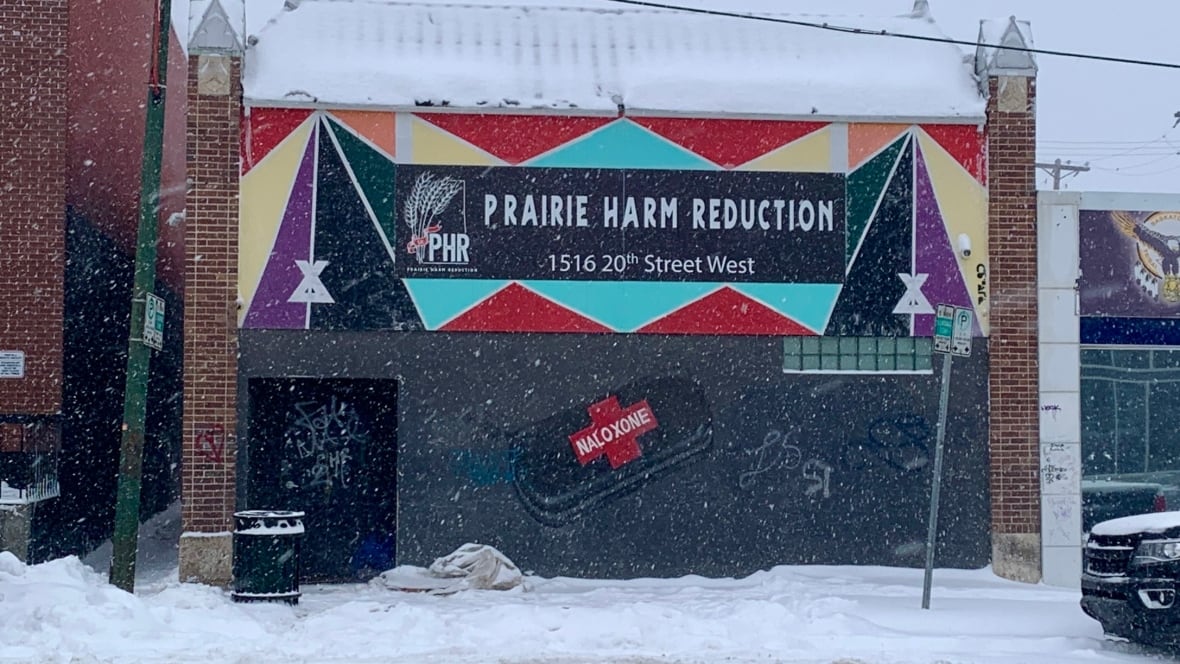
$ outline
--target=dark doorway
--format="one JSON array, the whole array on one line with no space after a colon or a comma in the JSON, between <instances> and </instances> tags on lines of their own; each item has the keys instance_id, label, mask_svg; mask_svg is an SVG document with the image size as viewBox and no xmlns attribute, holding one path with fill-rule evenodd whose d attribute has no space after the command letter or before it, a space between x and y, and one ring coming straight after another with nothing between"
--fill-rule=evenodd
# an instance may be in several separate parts
<instances>
[{"instance_id":1,"label":"dark doorway","mask_svg":"<svg viewBox=\"0 0 1180 664\"><path fill-rule=\"evenodd\" d=\"M362 581L394 566L396 515L396 476L397 384L394 380L277 378L249 381L250 408L246 468L245 509L304 510L306 531L301 550L301 575L304 580L318 582Z\"/></svg>"}]
</instances>

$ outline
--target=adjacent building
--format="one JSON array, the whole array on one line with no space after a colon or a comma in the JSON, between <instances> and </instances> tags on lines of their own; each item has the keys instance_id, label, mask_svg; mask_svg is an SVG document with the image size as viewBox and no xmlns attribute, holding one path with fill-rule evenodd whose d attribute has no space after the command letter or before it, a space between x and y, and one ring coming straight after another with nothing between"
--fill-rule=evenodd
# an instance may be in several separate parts
<instances>
[{"instance_id":1,"label":"adjacent building","mask_svg":"<svg viewBox=\"0 0 1180 664\"><path fill-rule=\"evenodd\" d=\"M134 250L147 87L150 81L163 82L165 72L151 70L158 4L149 0L116 0L100 3L41 0L0 3L0 96L7 111L2 122L4 209L0 216L0 506L0 548L29 560L84 553L111 534L130 305L131 255ZM179 389L180 324L170 318L168 348L157 357L145 468L146 510L148 514L175 499L178 492L179 422ZM168 98L167 150L163 160L158 291L179 311L183 252L180 217L184 202L183 87ZM183 81L186 64L179 39L170 42L172 80Z\"/></svg>"},{"instance_id":2,"label":"adjacent building","mask_svg":"<svg viewBox=\"0 0 1180 664\"><path fill-rule=\"evenodd\" d=\"M1046 582L1076 587L1083 537L1096 522L1115 517L1180 507L1180 443L1172 417L1180 393L1178 389L1177 314L1180 309L1180 196L1147 194L1045 191L1039 198L1040 402L1044 557Z\"/></svg>"}]
</instances>

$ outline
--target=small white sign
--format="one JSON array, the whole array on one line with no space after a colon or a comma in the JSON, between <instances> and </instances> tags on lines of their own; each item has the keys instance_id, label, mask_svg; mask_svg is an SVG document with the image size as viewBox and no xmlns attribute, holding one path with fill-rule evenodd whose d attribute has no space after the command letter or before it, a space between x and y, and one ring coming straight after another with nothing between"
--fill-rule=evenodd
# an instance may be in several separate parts
<instances>
[{"instance_id":1,"label":"small white sign","mask_svg":"<svg viewBox=\"0 0 1180 664\"><path fill-rule=\"evenodd\" d=\"M21 379L25 377L25 353L22 351L0 351L0 379L9 378Z\"/></svg>"},{"instance_id":2,"label":"small white sign","mask_svg":"<svg viewBox=\"0 0 1180 664\"><path fill-rule=\"evenodd\" d=\"M163 350L163 341L165 306L163 299L153 294L146 294L143 334L144 344L157 350Z\"/></svg>"},{"instance_id":3,"label":"small white sign","mask_svg":"<svg viewBox=\"0 0 1180 664\"><path fill-rule=\"evenodd\" d=\"M934 332L934 351L940 353L949 353L951 348L951 339L953 332L954 307L944 304L939 304L937 307Z\"/></svg>"},{"instance_id":4,"label":"small white sign","mask_svg":"<svg viewBox=\"0 0 1180 664\"><path fill-rule=\"evenodd\" d=\"M951 353L960 356L969 356L971 352L972 341L973 313L971 309L956 307L954 313L953 331L951 345Z\"/></svg>"}]
</instances>

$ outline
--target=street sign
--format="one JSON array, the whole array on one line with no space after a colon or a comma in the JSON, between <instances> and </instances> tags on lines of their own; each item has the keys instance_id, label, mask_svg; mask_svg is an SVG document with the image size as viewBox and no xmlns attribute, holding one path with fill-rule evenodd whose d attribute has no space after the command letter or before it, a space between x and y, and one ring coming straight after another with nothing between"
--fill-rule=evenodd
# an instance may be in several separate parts
<instances>
[{"instance_id":1,"label":"street sign","mask_svg":"<svg viewBox=\"0 0 1180 664\"><path fill-rule=\"evenodd\" d=\"M950 353L965 357L971 354L973 313L970 309L955 307L954 321Z\"/></svg>"},{"instance_id":2,"label":"street sign","mask_svg":"<svg viewBox=\"0 0 1180 664\"><path fill-rule=\"evenodd\" d=\"M144 344L157 350L163 350L163 340L165 309L165 303L161 298L149 292L146 296L143 333L143 340Z\"/></svg>"},{"instance_id":3,"label":"street sign","mask_svg":"<svg viewBox=\"0 0 1180 664\"><path fill-rule=\"evenodd\" d=\"M936 434L934 468L931 489L931 502L928 520L928 529L925 554L926 555L922 599L922 609L929 609L937 529L946 429L946 423L953 356L969 356L971 351L973 322L973 311L969 308L954 307L946 304L938 304L934 329L934 351L943 354L943 361L938 420Z\"/></svg>"},{"instance_id":4,"label":"street sign","mask_svg":"<svg viewBox=\"0 0 1180 664\"><path fill-rule=\"evenodd\" d=\"M937 305L934 332L934 351L940 353L949 353L951 350L951 344L954 326L954 322L955 310L952 306L944 304Z\"/></svg>"}]
</instances>

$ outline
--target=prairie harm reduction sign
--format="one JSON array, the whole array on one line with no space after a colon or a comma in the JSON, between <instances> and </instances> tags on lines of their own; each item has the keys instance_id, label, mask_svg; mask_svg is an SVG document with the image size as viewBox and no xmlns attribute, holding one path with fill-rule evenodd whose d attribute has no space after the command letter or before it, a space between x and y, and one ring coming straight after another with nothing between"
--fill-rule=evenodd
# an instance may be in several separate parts
<instances>
[{"instance_id":1,"label":"prairie harm reduction sign","mask_svg":"<svg viewBox=\"0 0 1180 664\"><path fill-rule=\"evenodd\" d=\"M395 179L396 215L395 238L397 276L404 278L544 279L570 280L837 283L843 281L845 254L845 175L837 173L808 173L398 165Z\"/></svg>"}]
</instances>

